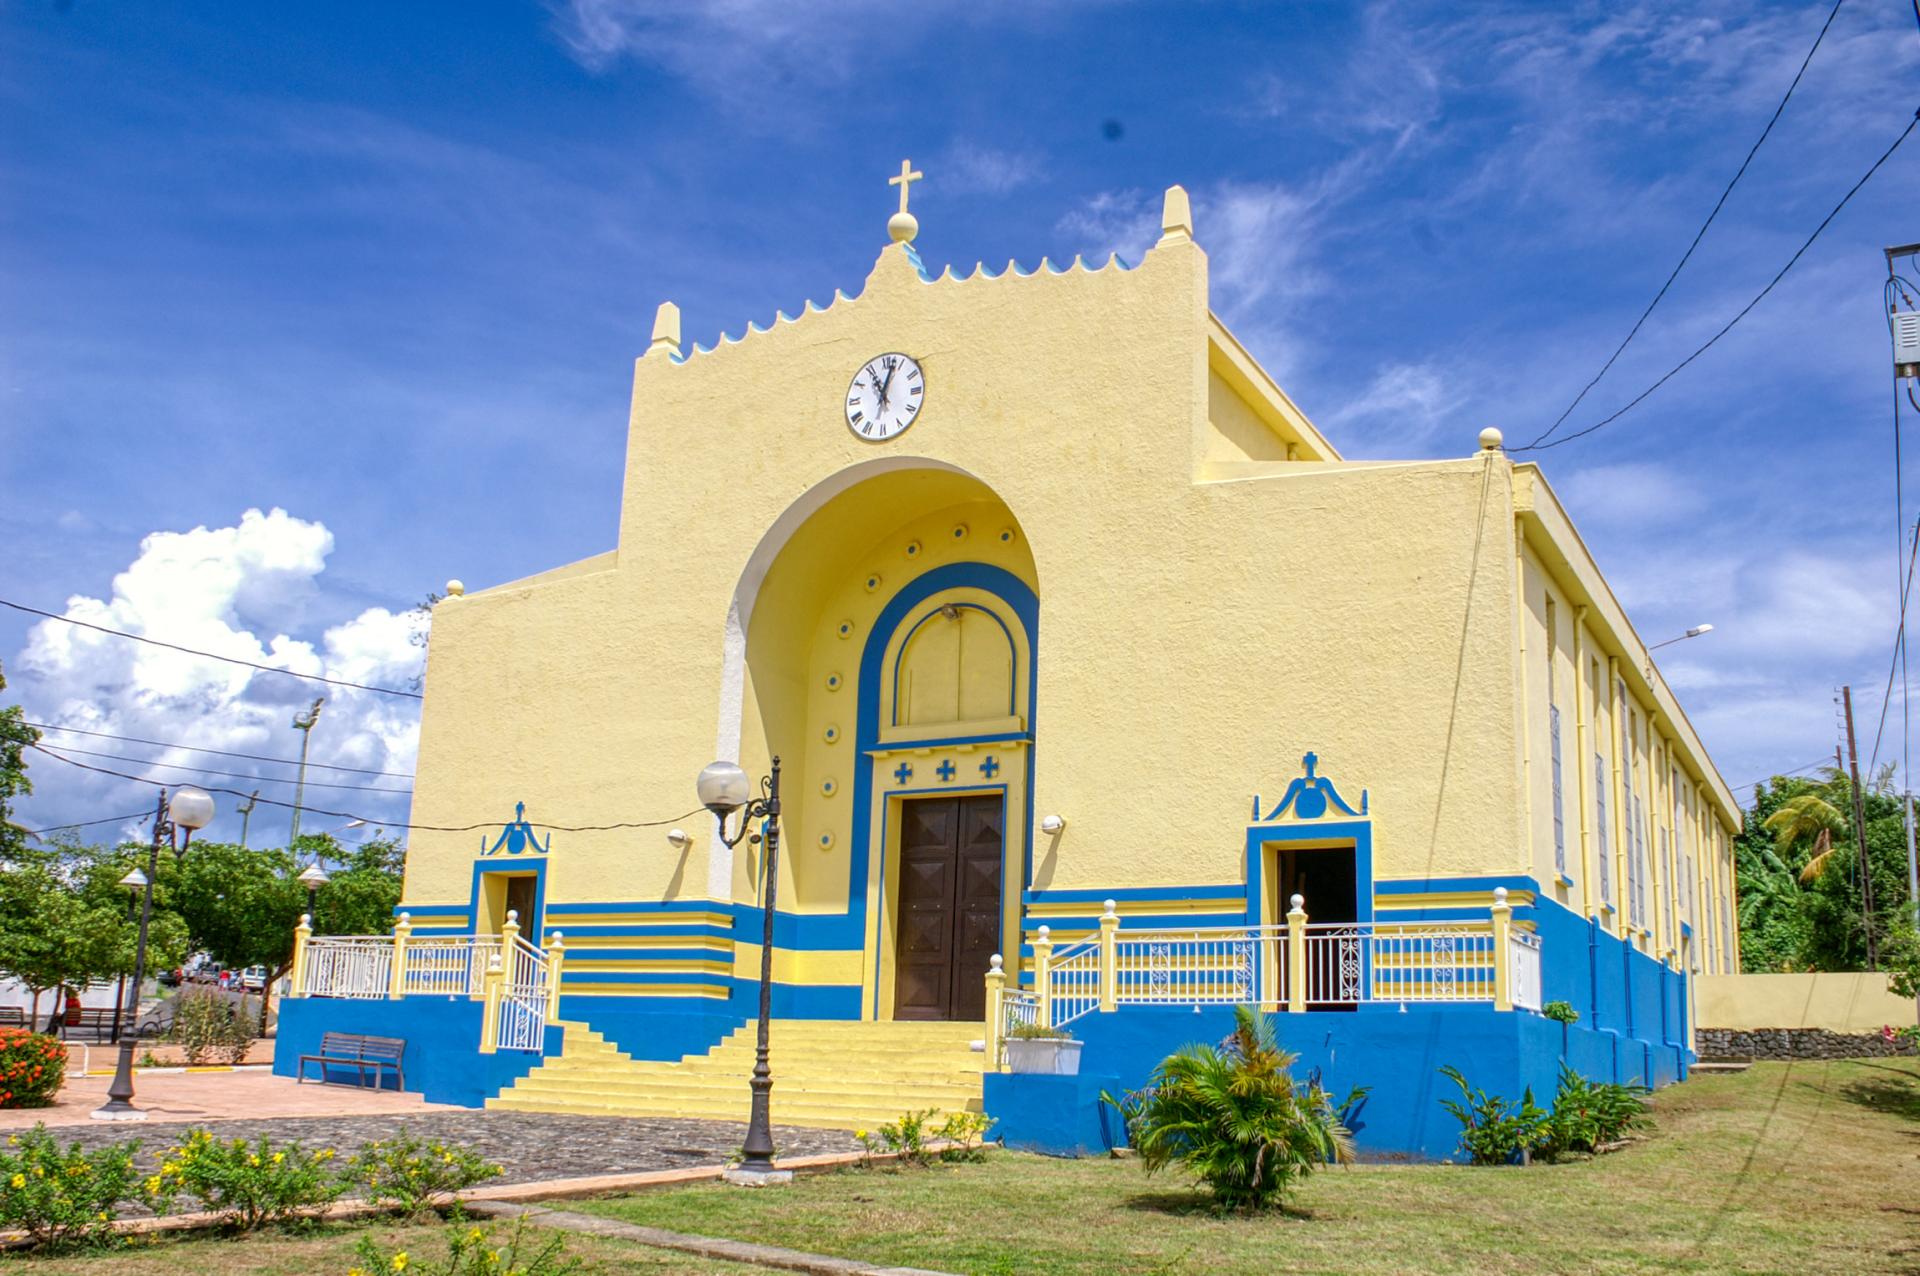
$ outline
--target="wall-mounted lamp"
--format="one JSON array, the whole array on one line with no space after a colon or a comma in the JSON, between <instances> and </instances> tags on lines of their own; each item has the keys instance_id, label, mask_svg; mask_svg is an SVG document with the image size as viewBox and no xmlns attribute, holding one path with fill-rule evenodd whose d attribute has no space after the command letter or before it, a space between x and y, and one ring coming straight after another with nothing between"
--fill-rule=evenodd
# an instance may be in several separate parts
<instances>
[{"instance_id":1,"label":"wall-mounted lamp","mask_svg":"<svg viewBox=\"0 0 1920 1276\"><path fill-rule=\"evenodd\" d=\"M1055 835L1061 832L1066 826L1066 822L1063 817L1056 815L1047 815L1040 821L1040 828L1043 833L1050 835Z\"/></svg>"},{"instance_id":2,"label":"wall-mounted lamp","mask_svg":"<svg viewBox=\"0 0 1920 1276\"><path fill-rule=\"evenodd\" d=\"M672 847L679 851L685 851L692 840L687 832L679 828L672 828L666 835L666 839Z\"/></svg>"}]
</instances>

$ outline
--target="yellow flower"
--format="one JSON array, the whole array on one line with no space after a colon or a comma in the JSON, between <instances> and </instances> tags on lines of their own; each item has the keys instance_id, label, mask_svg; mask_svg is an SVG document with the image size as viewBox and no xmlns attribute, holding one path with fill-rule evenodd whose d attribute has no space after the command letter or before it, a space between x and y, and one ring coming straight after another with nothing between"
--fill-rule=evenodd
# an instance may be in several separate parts
<instances>
[{"instance_id":1,"label":"yellow flower","mask_svg":"<svg viewBox=\"0 0 1920 1276\"><path fill-rule=\"evenodd\" d=\"M476 1226L469 1231L468 1240L471 1242L477 1243L484 1239L484 1233L482 1229Z\"/></svg>"},{"instance_id":2,"label":"yellow flower","mask_svg":"<svg viewBox=\"0 0 1920 1276\"><path fill-rule=\"evenodd\" d=\"M274 1152L272 1158L272 1162L277 1165L283 1162L285 1158L284 1151Z\"/></svg>"},{"instance_id":3,"label":"yellow flower","mask_svg":"<svg viewBox=\"0 0 1920 1276\"><path fill-rule=\"evenodd\" d=\"M248 1160L249 1166L254 1167L260 1166L261 1162L258 1155L249 1155Z\"/></svg>"},{"instance_id":4,"label":"yellow flower","mask_svg":"<svg viewBox=\"0 0 1920 1276\"><path fill-rule=\"evenodd\" d=\"M164 1183L159 1175L149 1177L146 1181L146 1190L150 1193L158 1193Z\"/></svg>"},{"instance_id":5,"label":"yellow flower","mask_svg":"<svg viewBox=\"0 0 1920 1276\"><path fill-rule=\"evenodd\" d=\"M335 1155L335 1151L331 1149L325 1149L318 1153L316 1159L320 1161L327 1161L333 1159Z\"/></svg>"},{"instance_id":6,"label":"yellow flower","mask_svg":"<svg viewBox=\"0 0 1920 1276\"><path fill-rule=\"evenodd\" d=\"M169 1161L162 1164L161 1169L162 1173L167 1174L174 1174L178 1172L180 1167L179 1163L175 1161Z\"/></svg>"},{"instance_id":7,"label":"yellow flower","mask_svg":"<svg viewBox=\"0 0 1920 1276\"><path fill-rule=\"evenodd\" d=\"M109 1221L110 1216L107 1212L101 1211L96 1216L98 1221L104 1222Z\"/></svg>"},{"instance_id":8,"label":"yellow flower","mask_svg":"<svg viewBox=\"0 0 1920 1276\"><path fill-rule=\"evenodd\" d=\"M406 1252L402 1251L395 1254L391 1262L391 1269L395 1272L400 1272L405 1270L409 1261Z\"/></svg>"},{"instance_id":9,"label":"yellow flower","mask_svg":"<svg viewBox=\"0 0 1920 1276\"><path fill-rule=\"evenodd\" d=\"M367 1276L367 1273L361 1268L356 1266L348 1270L347 1276Z\"/></svg>"},{"instance_id":10,"label":"yellow flower","mask_svg":"<svg viewBox=\"0 0 1920 1276\"><path fill-rule=\"evenodd\" d=\"M45 1178L45 1169L41 1166L35 1166L33 1169L33 1173L35 1177Z\"/></svg>"},{"instance_id":11,"label":"yellow flower","mask_svg":"<svg viewBox=\"0 0 1920 1276\"><path fill-rule=\"evenodd\" d=\"M855 1132L856 1139L865 1140L868 1136L868 1131L861 1129Z\"/></svg>"},{"instance_id":12,"label":"yellow flower","mask_svg":"<svg viewBox=\"0 0 1920 1276\"><path fill-rule=\"evenodd\" d=\"M16 1189L23 1189L26 1185L26 1179L23 1174L17 1173L12 1176L11 1182L11 1186Z\"/></svg>"}]
</instances>

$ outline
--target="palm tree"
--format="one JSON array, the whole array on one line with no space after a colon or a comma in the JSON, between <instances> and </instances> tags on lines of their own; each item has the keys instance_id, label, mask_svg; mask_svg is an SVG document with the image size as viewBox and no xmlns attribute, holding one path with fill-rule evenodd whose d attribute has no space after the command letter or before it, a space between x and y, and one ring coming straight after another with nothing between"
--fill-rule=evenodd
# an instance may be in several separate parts
<instances>
[{"instance_id":1,"label":"palm tree","mask_svg":"<svg viewBox=\"0 0 1920 1276\"><path fill-rule=\"evenodd\" d=\"M1794 847L1803 841L1812 839L1812 855L1800 871L1799 879L1802 884L1810 883L1825 871L1833 851L1833 835L1846 830L1846 821L1841 811L1818 793L1809 791L1787 799L1764 823L1764 827L1774 834L1776 854L1784 861L1789 858Z\"/></svg>"}]
</instances>

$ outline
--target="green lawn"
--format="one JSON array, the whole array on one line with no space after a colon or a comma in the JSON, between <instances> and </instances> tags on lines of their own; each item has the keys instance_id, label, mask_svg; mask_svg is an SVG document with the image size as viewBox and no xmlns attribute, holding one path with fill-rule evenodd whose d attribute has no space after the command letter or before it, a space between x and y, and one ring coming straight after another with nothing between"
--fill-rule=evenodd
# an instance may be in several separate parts
<instances>
[{"instance_id":1,"label":"green lawn","mask_svg":"<svg viewBox=\"0 0 1920 1276\"><path fill-rule=\"evenodd\" d=\"M1803 1275L1920 1272L1920 1068L1910 1059L1762 1065L1744 1074L1701 1078L1655 1096L1655 1128L1630 1148L1598 1159L1524 1169L1423 1166L1359 1167L1316 1174L1282 1216L1220 1218L1179 1178L1146 1178L1135 1161L1063 1161L997 1152L984 1164L919 1171L854 1171L804 1178L789 1189L749 1192L707 1184L576 1203L568 1207L646 1224L877 1261L967 1273L1266 1272L1382 1273L1775 1272Z\"/></svg>"},{"instance_id":2,"label":"green lawn","mask_svg":"<svg viewBox=\"0 0 1920 1276\"><path fill-rule=\"evenodd\" d=\"M445 1257L444 1224L422 1226L341 1224L295 1232L268 1231L244 1238L161 1239L115 1249L50 1258L0 1254L0 1267L28 1276L344 1276L354 1265L358 1237L371 1233L389 1253L399 1247L409 1252L410 1270ZM646 1276L765 1275L767 1269L719 1262L587 1236L565 1235L567 1252L587 1259L600 1276L633 1272ZM542 1242L557 1233L528 1228L529 1241ZM512 1223L496 1223L495 1235L505 1237Z\"/></svg>"}]
</instances>

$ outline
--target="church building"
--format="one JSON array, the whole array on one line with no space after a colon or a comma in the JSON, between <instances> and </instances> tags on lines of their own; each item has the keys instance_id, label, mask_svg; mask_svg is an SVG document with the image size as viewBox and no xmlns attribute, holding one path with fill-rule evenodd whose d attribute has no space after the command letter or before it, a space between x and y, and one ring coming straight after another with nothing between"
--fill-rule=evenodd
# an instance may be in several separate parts
<instances>
[{"instance_id":1,"label":"church building","mask_svg":"<svg viewBox=\"0 0 1920 1276\"><path fill-rule=\"evenodd\" d=\"M774 895L772 1109L775 1123L866 1128L913 1108L986 1110L1010 1144L1070 1153L1119 1137L1099 1095L1139 1087L1165 1053L1226 1035L1238 1003L1272 1011L1282 1044L1334 1091L1370 1087L1352 1121L1363 1152L1444 1158L1455 1150L1442 1065L1506 1096L1550 1097L1562 1063L1592 1078L1665 1085L1690 1067L1693 975L1737 971L1732 849L1741 811L1539 467L1510 460L1491 428L1448 460L1347 461L1209 309L1208 262L1182 189L1166 192L1160 237L1140 262L936 271L919 256L904 164L888 243L858 291L690 349L675 305L663 303L635 372L618 538L604 554L470 593L454 582L434 611L404 894L392 936L302 936L275 1065L288 1074L333 1031L402 1039L404 1086L444 1101L537 1111L746 1118L766 895ZM701 810L694 780L716 758L769 778L778 757L778 876L766 882L764 825ZM1078 1076L1009 1072L1008 1038L1047 1028L1078 1041Z\"/></svg>"}]
</instances>

